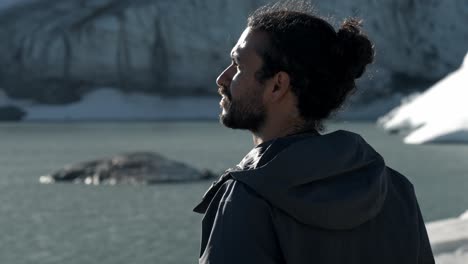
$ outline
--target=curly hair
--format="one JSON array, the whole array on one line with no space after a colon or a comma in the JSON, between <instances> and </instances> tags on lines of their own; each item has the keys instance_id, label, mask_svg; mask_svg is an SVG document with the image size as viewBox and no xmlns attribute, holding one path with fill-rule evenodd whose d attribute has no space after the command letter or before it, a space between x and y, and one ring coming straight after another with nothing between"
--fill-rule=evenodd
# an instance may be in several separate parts
<instances>
[{"instance_id":1,"label":"curly hair","mask_svg":"<svg viewBox=\"0 0 468 264\"><path fill-rule=\"evenodd\" d=\"M263 82L281 71L287 72L290 77L292 90L297 98L297 106L301 117L308 122L312 122L317 130L321 130L323 121L343 105L345 100L356 88L355 79L361 77L367 65L373 62L374 56L374 46L367 36L361 31L361 21L354 18L345 19L340 28L336 32L331 24L324 19L313 14L311 8L304 8L303 4L298 7L293 1L285 4L278 4L261 7L249 16L247 25L251 30L266 32L268 37L268 42L265 47L258 51L263 60L262 68L255 74L258 81Z\"/></svg>"}]
</instances>

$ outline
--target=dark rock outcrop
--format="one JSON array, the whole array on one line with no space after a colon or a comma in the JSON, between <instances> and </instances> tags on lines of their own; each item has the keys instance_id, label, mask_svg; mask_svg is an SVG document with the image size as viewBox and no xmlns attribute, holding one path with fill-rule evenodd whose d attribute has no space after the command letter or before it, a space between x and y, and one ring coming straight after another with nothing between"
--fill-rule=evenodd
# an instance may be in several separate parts
<instances>
[{"instance_id":1,"label":"dark rock outcrop","mask_svg":"<svg viewBox=\"0 0 468 264\"><path fill-rule=\"evenodd\" d=\"M208 179L215 175L207 171L203 172L179 162L170 160L156 153L148 152L138 152L119 155L109 158L90 161L67 166L49 175L41 176L39 181L43 183L64 182L81 183L93 185L106 184L110 185L123 183L130 184L153 184L165 182L175 182L192 181Z\"/></svg>"},{"instance_id":2,"label":"dark rock outcrop","mask_svg":"<svg viewBox=\"0 0 468 264\"><path fill-rule=\"evenodd\" d=\"M27 113L20 108L15 106L10 105L8 106L0 106L0 121L19 121L23 119L25 116L26 114Z\"/></svg>"}]
</instances>

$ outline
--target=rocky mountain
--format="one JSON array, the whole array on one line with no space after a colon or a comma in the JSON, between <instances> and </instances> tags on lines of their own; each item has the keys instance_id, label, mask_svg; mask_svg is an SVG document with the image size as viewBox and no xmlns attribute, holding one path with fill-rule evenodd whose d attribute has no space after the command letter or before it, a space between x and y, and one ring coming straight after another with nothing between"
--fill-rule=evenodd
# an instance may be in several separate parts
<instances>
[{"instance_id":1,"label":"rocky mountain","mask_svg":"<svg viewBox=\"0 0 468 264\"><path fill-rule=\"evenodd\" d=\"M228 53L245 26L245 20L250 11L269 1L263 0L199 0L193 1L169 0L29 0L10 5L0 11L0 86L11 98L30 98L43 103L62 104L79 100L83 94L97 87L115 87L124 91L136 91L169 95L197 95L216 94L214 81L218 73L229 61ZM365 19L365 28L377 46L377 63L371 71L374 80L366 80L361 84L372 98L413 87L424 86L441 78L460 64L468 46L468 2L464 0L395 0L385 1L363 0L348 1L342 0L323 0L314 2L321 15L332 16L337 25L344 16L359 16Z\"/></svg>"}]
</instances>

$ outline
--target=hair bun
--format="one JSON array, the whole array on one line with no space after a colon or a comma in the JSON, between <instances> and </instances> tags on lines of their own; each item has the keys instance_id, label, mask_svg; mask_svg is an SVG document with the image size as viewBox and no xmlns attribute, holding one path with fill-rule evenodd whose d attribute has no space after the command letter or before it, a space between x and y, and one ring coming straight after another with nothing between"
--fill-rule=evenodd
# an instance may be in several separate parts
<instances>
[{"instance_id":1,"label":"hair bun","mask_svg":"<svg viewBox=\"0 0 468 264\"><path fill-rule=\"evenodd\" d=\"M372 43L368 38L366 34L361 31L362 21L350 17L343 22L337 33L338 41L338 47L337 54L344 63L342 65L347 76L351 77L354 79L361 77L367 65L373 62L374 56L374 47Z\"/></svg>"}]
</instances>

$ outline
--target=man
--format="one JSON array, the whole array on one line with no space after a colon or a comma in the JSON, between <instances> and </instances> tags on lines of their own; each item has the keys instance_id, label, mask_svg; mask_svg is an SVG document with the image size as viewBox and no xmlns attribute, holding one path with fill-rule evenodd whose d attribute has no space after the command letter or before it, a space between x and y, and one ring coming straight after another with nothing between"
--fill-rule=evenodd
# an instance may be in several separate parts
<instances>
[{"instance_id":1,"label":"man","mask_svg":"<svg viewBox=\"0 0 468 264\"><path fill-rule=\"evenodd\" d=\"M322 121L342 105L345 99L355 88L355 79L362 75L367 64L372 62L374 54L373 45L361 31L358 20L346 20L337 32L329 23L309 13L278 6L260 8L249 17L247 26L231 53L232 62L218 77L217 82L222 99L220 120L225 126L237 129L246 129L252 132L254 147L235 168L229 169L207 191L202 201L194 210L203 214L201 251L199 262L213 264L284 263L291 264L314 263L434 263L425 227L411 183L402 175L386 166L382 157L357 134L343 131L320 135Z\"/></svg>"}]
</instances>

